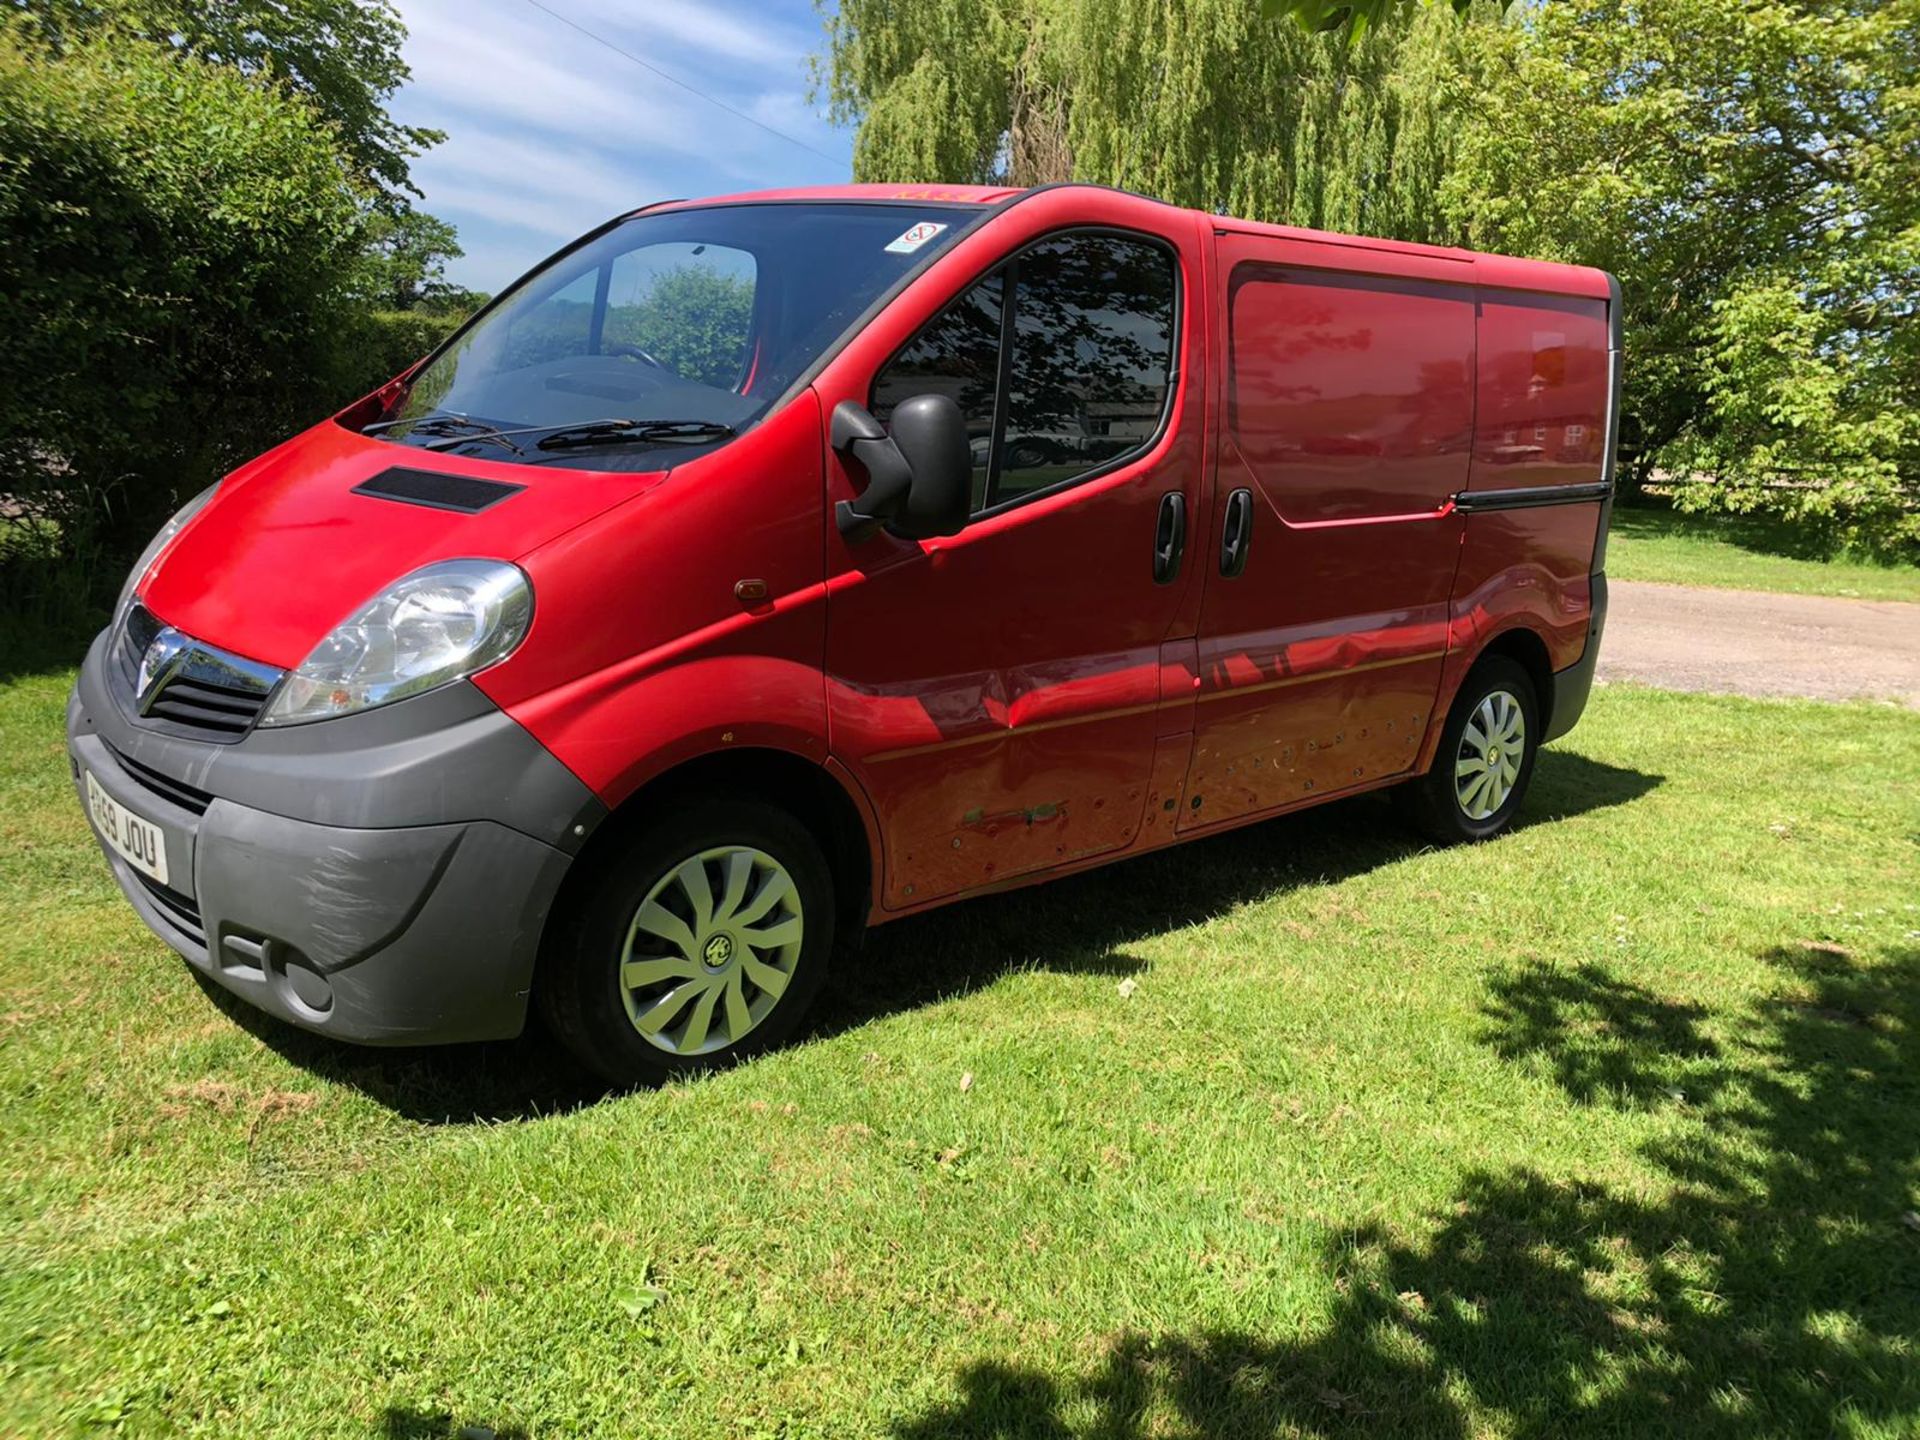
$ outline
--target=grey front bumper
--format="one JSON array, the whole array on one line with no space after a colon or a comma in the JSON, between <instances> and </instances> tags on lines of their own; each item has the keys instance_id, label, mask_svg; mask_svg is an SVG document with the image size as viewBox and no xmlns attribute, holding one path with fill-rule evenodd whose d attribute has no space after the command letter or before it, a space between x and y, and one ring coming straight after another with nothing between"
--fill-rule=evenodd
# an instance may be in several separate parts
<instances>
[{"instance_id":1,"label":"grey front bumper","mask_svg":"<svg viewBox=\"0 0 1920 1440\"><path fill-rule=\"evenodd\" d=\"M160 827L166 846L170 884L159 887L100 841L122 890L149 927L206 976L253 1005L301 1027L363 1044L423 1043L508 1037L521 1030L546 915L582 839L604 813L585 787L527 733L464 683L378 711L276 732L256 732L236 745L203 744L158 734L135 721L110 689L98 641L83 667L68 713L68 747L83 810L87 773L124 809Z\"/></svg>"}]
</instances>

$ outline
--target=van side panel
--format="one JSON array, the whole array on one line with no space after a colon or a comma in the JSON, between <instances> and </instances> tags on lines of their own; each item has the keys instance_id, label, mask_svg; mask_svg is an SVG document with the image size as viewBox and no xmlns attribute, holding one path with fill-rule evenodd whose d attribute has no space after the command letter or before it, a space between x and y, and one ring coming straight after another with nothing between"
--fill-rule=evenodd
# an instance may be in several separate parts
<instances>
[{"instance_id":1,"label":"van side panel","mask_svg":"<svg viewBox=\"0 0 1920 1440\"><path fill-rule=\"evenodd\" d=\"M1505 631L1523 627L1543 642L1548 668L1556 672L1577 664L1587 647L1593 590L1591 576L1602 503L1594 488L1605 481L1612 359L1607 300L1595 297L1540 294L1493 288L1481 291L1475 440L1460 565L1454 589L1450 654L1440 713L1479 654Z\"/></svg>"},{"instance_id":2,"label":"van side panel","mask_svg":"<svg viewBox=\"0 0 1920 1440\"><path fill-rule=\"evenodd\" d=\"M1451 499L1467 482L1473 433L1474 303L1470 265L1229 232L1219 237L1228 369L1212 528L1196 548L1207 579L1199 636L1193 762L1179 828L1188 831L1374 784L1413 767L1442 673L1461 526ZM1230 575L1220 569L1221 515L1231 496L1244 489L1250 498L1251 540L1243 569ZM1377 264L1384 274L1341 268Z\"/></svg>"},{"instance_id":3,"label":"van side panel","mask_svg":"<svg viewBox=\"0 0 1920 1440\"><path fill-rule=\"evenodd\" d=\"M1595 482L1603 478L1610 377L1607 301L1595 298L1537 294L1489 289L1481 292L1478 327L1479 353L1476 430L1471 489L1498 490Z\"/></svg>"}]
</instances>

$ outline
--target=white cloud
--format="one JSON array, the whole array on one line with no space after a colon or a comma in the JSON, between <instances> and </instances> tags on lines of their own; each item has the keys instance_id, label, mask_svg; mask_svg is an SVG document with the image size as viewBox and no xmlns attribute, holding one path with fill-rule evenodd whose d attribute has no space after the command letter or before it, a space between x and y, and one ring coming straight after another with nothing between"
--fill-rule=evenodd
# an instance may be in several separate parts
<instances>
[{"instance_id":1,"label":"white cloud","mask_svg":"<svg viewBox=\"0 0 1920 1440\"><path fill-rule=\"evenodd\" d=\"M758 127L770 127L830 156L848 154L848 138L811 109L803 92L806 55L820 35L808 0L651 0L637 7L617 0L551 0L553 9L719 101L712 104L521 0L397 0L409 37L404 53L414 75L392 106L402 121L440 128L449 138L412 165L424 208L457 224L467 256L451 268L456 278L483 288L496 287L548 249L623 210L663 198L846 179L848 162L811 153ZM728 105L760 123L725 112Z\"/></svg>"},{"instance_id":2,"label":"white cloud","mask_svg":"<svg viewBox=\"0 0 1920 1440\"><path fill-rule=\"evenodd\" d=\"M624 137L645 137L647 145L695 153L701 141L689 109L702 102L529 10L545 24L534 26L513 13L481 23L449 14L437 0L409 0L404 12L412 35L405 52L414 76L406 94L455 139L461 114L515 121L586 140L616 144Z\"/></svg>"},{"instance_id":3,"label":"white cloud","mask_svg":"<svg viewBox=\"0 0 1920 1440\"><path fill-rule=\"evenodd\" d=\"M638 11L624 0L554 0L553 9L652 60L641 47L624 45L630 39L683 48L770 71L796 70L804 66L807 49L818 40L818 32L804 32L770 21L762 10L750 23L704 0L655 0Z\"/></svg>"}]
</instances>

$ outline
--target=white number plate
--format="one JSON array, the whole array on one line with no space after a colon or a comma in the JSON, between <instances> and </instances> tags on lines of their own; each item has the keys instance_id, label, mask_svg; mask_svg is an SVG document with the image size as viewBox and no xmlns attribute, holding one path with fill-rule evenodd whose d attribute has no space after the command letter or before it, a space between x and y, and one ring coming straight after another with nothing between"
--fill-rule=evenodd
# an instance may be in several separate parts
<instances>
[{"instance_id":1,"label":"white number plate","mask_svg":"<svg viewBox=\"0 0 1920 1440\"><path fill-rule=\"evenodd\" d=\"M107 843L130 864L164 886L168 883L168 869L164 836L159 827L121 807L98 783L88 771L85 776L89 807L94 824Z\"/></svg>"}]
</instances>

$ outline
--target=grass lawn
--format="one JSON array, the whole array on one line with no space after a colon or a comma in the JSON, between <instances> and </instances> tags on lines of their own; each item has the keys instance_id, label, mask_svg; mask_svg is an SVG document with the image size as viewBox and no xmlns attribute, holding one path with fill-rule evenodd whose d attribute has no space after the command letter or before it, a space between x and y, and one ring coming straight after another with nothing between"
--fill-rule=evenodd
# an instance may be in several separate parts
<instances>
[{"instance_id":1,"label":"grass lawn","mask_svg":"<svg viewBox=\"0 0 1920 1440\"><path fill-rule=\"evenodd\" d=\"M113 892L67 785L59 727L68 674L20 673L0 693L0 1433L327 1437L524 1436L1242 1436L1321 1433L1912 1436L1920 1425L1920 716L1887 708L1737 701L1612 687L1540 766L1525 828L1485 848L1423 853L1396 834L1379 800L1361 800L1034 891L975 903L883 931L837 976L809 1041L729 1074L657 1092L600 1097L541 1040L439 1052L353 1052L278 1029L210 999Z\"/></svg>"},{"instance_id":2,"label":"grass lawn","mask_svg":"<svg viewBox=\"0 0 1920 1440\"><path fill-rule=\"evenodd\" d=\"M1614 510L1606 568L1611 578L1724 588L1920 602L1920 566L1877 563L1849 555L1795 555L1795 533L1765 517L1686 515L1664 508L1618 507Z\"/></svg>"}]
</instances>

